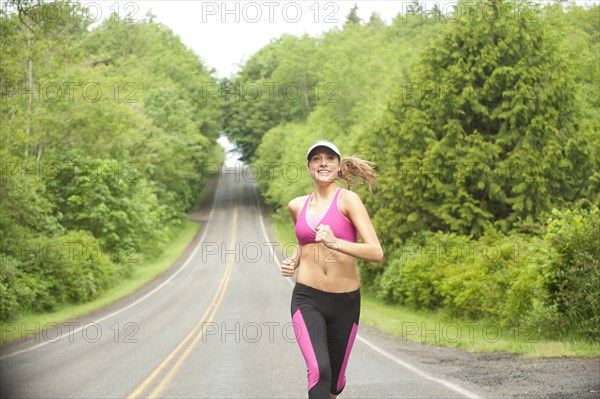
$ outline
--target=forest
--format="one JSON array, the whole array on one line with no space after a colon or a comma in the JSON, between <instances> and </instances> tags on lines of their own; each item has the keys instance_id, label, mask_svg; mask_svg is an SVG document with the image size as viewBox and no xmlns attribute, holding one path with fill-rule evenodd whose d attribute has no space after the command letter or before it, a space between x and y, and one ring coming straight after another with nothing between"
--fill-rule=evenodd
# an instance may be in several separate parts
<instances>
[{"instance_id":1,"label":"forest","mask_svg":"<svg viewBox=\"0 0 600 399\"><path fill-rule=\"evenodd\" d=\"M384 264L359 263L364 290L389 303L420 309L442 309L457 318L494 320L505 326L521 326L548 337L600 338L600 169L598 163L600 136L600 6L584 7L559 2L540 5L496 0L477 2L468 18L449 18L438 9L425 13L416 1L410 13L399 14L388 24L377 13L362 21L355 6L342 26L316 36L282 35L249 57L234 78L220 79L166 26L152 21L152 14L136 24L114 15L92 29L81 10L70 8L68 20L44 19L40 8L64 3L29 6L15 1L16 12L3 14L0 23L1 134L0 227L0 320L8 320L21 313L51 310L68 303L82 303L97 297L166 245L201 197L209 167L224 160L217 138L222 131L238 147L243 161L258 170L275 170L259 175L258 188L274 217L286 217L288 200L312 190L309 176L285 173L304 166L304 149L317 139L334 140L344 155L357 155L374 163L379 179L372 193L360 185L351 187L364 200L387 256Z\"/></svg>"},{"instance_id":2,"label":"forest","mask_svg":"<svg viewBox=\"0 0 600 399\"><path fill-rule=\"evenodd\" d=\"M68 303L82 303L97 297L130 274L133 268L161 251L199 200L206 180L206 163L222 162L223 151L216 141L219 135L221 107L217 100L202 99L202 91L207 83L216 81L211 72L190 49L186 48L170 28L146 20L135 24L114 15L92 30L83 8L70 3L15 4L15 11L0 20L2 101L1 106L2 143L1 150L2 165L0 225L2 261L0 276L0 319L6 320L22 312L49 311Z\"/></svg>"}]
</instances>

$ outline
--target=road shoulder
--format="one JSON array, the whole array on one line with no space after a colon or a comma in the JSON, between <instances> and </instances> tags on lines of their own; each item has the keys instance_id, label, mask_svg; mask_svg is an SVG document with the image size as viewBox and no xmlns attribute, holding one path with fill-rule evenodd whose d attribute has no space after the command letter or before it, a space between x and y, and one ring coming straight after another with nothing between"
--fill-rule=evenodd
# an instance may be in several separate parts
<instances>
[{"instance_id":1,"label":"road shoulder","mask_svg":"<svg viewBox=\"0 0 600 399\"><path fill-rule=\"evenodd\" d=\"M554 357L529 359L517 354L502 352L472 353L459 349L423 344L410 341L401 337L386 333L376 328L362 323L360 329L361 335L400 359L420 369L453 382L484 397L497 398L569 398L598 399L600 395L600 357L588 358Z\"/></svg>"}]
</instances>

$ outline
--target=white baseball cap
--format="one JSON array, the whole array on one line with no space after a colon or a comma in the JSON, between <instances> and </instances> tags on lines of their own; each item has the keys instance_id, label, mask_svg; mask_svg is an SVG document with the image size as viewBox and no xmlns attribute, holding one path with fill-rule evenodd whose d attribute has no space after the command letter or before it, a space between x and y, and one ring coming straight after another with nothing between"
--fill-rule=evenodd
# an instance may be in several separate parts
<instances>
[{"instance_id":1,"label":"white baseball cap","mask_svg":"<svg viewBox=\"0 0 600 399\"><path fill-rule=\"evenodd\" d=\"M313 144L309 149L307 153L307 160L308 160L311 153L315 148L320 147L325 147L331 150L335 153L341 158L341 154L339 150L336 145L329 141L325 140L320 140Z\"/></svg>"}]
</instances>

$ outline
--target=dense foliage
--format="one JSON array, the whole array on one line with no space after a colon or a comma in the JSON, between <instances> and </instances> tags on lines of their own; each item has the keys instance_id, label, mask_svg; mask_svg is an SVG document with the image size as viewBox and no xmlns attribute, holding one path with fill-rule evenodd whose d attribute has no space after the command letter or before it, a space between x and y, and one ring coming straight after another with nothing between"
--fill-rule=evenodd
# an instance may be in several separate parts
<instances>
[{"instance_id":1,"label":"dense foliage","mask_svg":"<svg viewBox=\"0 0 600 399\"><path fill-rule=\"evenodd\" d=\"M597 244L600 240L600 213L597 206L591 210L561 211L554 210L540 236L534 236L513 231L508 236L489 230L478 239L452 233L423 233L408 240L388 255L391 260L382 275L378 277L378 296L391 303L401 303L412 307L429 309L444 308L454 317L493 320L503 325L535 331L537 336L552 337L558 333L570 337L600 337L600 254Z\"/></svg>"},{"instance_id":2,"label":"dense foliage","mask_svg":"<svg viewBox=\"0 0 600 399\"><path fill-rule=\"evenodd\" d=\"M92 30L84 9L72 2L34 3L15 1L4 7L0 25L2 101L0 107L2 173L0 183L0 239L2 243L0 277L0 321L22 312L54 309L64 303L80 303L94 299L125 276L146 257L155 255L181 224L187 212L198 200L205 180L203 162L220 162L223 153L216 141L220 127L220 106L216 99L201 97L207 83L215 84L215 79L194 53L185 47L168 27L145 20L138 23L113 15Z\"/></svg>"},{"instance_id":3,"label":"dense foliage","mask_svg":"<svg viewBox=\"0 0 600 399\"><path fill-rule=\"evenodd\" d=\"M230 106L239 114L269 110L223 128L239 144L246 158L263 171L259 184L266 202L276 210L283 209L291 197L311 191L311 183L306 175L303 149L318 138L334 140L346 155L357 154L376 163L380 178L373 196L358 186L372 218L388 259L382 264L361 264L363 285L388 301L423 308L441 308L458 317L491 318L508 325L526 325L551 335L556 333L598 337L598 309L588 303L598 298L598 252L591 247L582 248L581 236L555 226L561 220L576 218L582 232L597 234L597 205L600 201L599 148L600 8L553 4L538 6L523 2L486 1L458 3L462 14L443 15L439 8L425 13L416 2L411 11L386 25L375 13L368 22L362 22L353 8L343 29L334 29L317 38L282 37L259 51L243 67L235 82L247 85L265 79L312 88L332 86L333 101L306 102L301 112L293 112L291 105L264 96L253 102L240 100ZM461 254L448 259L402 251L416 246L422 249L461 248ZM488 248L495 253L473 256L466 248Z\"/></svg>"}]
</instances>

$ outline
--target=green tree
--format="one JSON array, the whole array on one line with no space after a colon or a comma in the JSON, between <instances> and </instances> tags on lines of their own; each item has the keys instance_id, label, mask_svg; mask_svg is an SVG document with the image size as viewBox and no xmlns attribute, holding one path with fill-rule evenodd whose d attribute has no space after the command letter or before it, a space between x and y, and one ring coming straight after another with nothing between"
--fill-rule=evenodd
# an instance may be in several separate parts
<instances>
[{"instance_id":1,"label":"green tree","mask_svg":"<svg viewBox=\"0 0 600 399\"><path fill-rule=\"evenodd\" d=\"M140 257L158 252L200 196L207 172L206 163L219 160L217 140L221 121L219 99L203 97L205 87L216 84L216 78L167 26L151 23L152 15L141 24L110 16L92 31L80 5L65 2L41 3L14 1L1 11L0 26L2 100L0 104L0 153L3 163L0 178L0 251L2 266L0 273L0 320L21 312L52 309L66 302L84 302L96 297L130 271L132 265L123 261L123 250L135 250ZM58 247L86 243L101 250L102 256L91 259L84 255L44 259L30 245Z\"/></svg>"},{"instance_id":2,"label":"green tree","mask_svg":"<svg viewBox=\"0 0 600 399\"><path fill-rule=\"evenodd\" d=\"M370 17L367 26L372 28L375 29L380 29L385 27L385 23L382 19L379 13L375 12L373 12Z\"/></svg>"},{"instance_id":3,"label":"green tree","mask_svg":"<svg viewBox=\"0 0 600 399\"><path fill-rule=\"evenodd\" d=\"M358 15L358 6L355 4L350 11L346 18L345 26L352 24L356 25L360 25L361 21L360 17Z\"/></svg>"},{"instance_id":4,"label":"green tree","mask_svg":"<svg viewBox=\"0 0 600 399\"><path fill-rule=\"evenodd\" d=\"M398 92L381 124L372 131L372 150L381 171L380 191L369 204L376 209L375 219L382 232L384 240L388 246L420 230L439 230L478 235L493 224L506 231L518 220L534 222L553 206L560 206L581 196L585 181L593 172L584 140L578 133L580 120L576 100L576 86L573 79L575 54L571 52L557 22L555 7L545 8L537 14L522 18L518 15L519 4L498 1L487 3L493 15L479 15L467 22L450 24L440 38L425 53L413 75L412 81Z\"/></svg>"},{"instance_id":5,"label":"green tree","mask_svg":"<svg viewBox=\"0 0 600 399\"><path fill-rule=\"evenodd\" d=\"M246 62L236 79L223 81L221 85L221 97L224 101L224 119L223 128L228 137L235 142L242 153L244 160L252 160L264 134L270 129L279 124L296 121L303 121L315 107L315 97L317 64L314 55L317 40L306 35L299 37L283 35L255 54Z\"/></svg>"}]
</instances>

